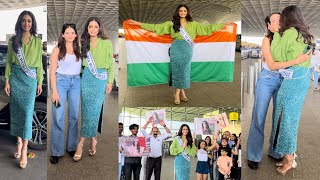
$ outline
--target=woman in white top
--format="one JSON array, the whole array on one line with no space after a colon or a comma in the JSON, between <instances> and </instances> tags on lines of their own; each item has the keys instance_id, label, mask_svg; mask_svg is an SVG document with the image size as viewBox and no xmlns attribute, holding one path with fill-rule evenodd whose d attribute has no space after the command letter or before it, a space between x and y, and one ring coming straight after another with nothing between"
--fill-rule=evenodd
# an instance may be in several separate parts
<instances>
[{"instance_id":1,"label":"woman in white top","mask_svg":"<svg viewBox=\"0 0 320 180\"><path fill-rule=\"evenodd\" d=\"M50 77L52 89L52 95L51 99L53 104L52 107L52 116L51 139L51 155L50 162L54 164L58 163L59 157L64 156L64 128L65 104L68 100L68 129L66 146L66 150L72 158L77 147L78 137L78 117L80 105L80 74L81 66L79 42L77 35L77 32L75 24L64 24L59 39L58 46L54 48L50 58Z\"/></svg>"}]
</instances>

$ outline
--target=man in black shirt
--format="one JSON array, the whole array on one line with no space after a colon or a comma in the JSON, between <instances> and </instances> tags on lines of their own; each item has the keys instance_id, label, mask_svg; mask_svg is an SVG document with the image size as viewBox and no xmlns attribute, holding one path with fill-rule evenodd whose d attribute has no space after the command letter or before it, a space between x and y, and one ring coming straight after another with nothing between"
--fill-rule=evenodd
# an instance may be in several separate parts
<instances>
[{"instance_id":1,"label":"man in black shirt","mask_svg":"<svg viewBox=\"0 0 320 180\"><path fill-rule=\"evenodd\" d=\"M124 168L126 180L131 180L132 172L133 174L134 180L138 180L140 179L141 161L141 157L125 157L124 164ZM137 137L138 132L139 128L139 125L135 124L133 124L129 126L129 130L130 130L132 134L130 137Z\"/></svg>"}]
</instances>

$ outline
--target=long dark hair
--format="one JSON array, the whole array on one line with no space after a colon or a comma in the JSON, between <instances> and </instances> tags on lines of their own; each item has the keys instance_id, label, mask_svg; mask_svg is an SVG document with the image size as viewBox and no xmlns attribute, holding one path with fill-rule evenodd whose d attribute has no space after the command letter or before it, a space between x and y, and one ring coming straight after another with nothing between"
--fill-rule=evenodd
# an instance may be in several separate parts
<instances>
[{"instance_id":1,"label":"long dark hair","mask_svg":"<svg viewBox=\"0 0 320 180\"><path fill-rule=\"evenodd\" d=\"M178 134L178 136L182 137L180 136L182 136L182 131L183 127L187 127L188 131L188 133L186 137L187 141L187 146L188 146L192 147L192 143L193 143L191 132L189 126L186 124L182 124L180 127Z\"/></svg>"},{"instance_id":2,"label":"long dark hair","mask_svg":"<svg viewBox=\"0 0 320 180\"><path fill-rule=\"evenodd\" d=\"M21 13L20 14L17 21L15 25L15 34L12 38L12 47L16 53L21 46L22 48L22 38L24 31L22 27L22 21L24 16L27 15L31 17L32 22L32 26L30 30L30 34L36 36L37 36L37 31L36 33L37 27L37 25L35 17L33 13L25 10Z\"/></svg>"},{"instance_id":3,"label":"long dark hair","mask_svg":"<svg viewBox=\"0 0 320 180\"><path fill-rule=\"evenodd\" d=\"M237 135L236 134L232 134L235 138L234 142L235 142L236 145L238 141Z\"/></svg>"},{"instance_id":4,"label":"long dark hair","mask_svg":"<svg viewBox=\"0 0 320 180\"><path fill-rule=\"evenodd\" d=\"M181 7L185 7L187 9L187 13L186 20L188 21L192 21L192 17L188 6L184 4L180 4L176 9L174 14L173 17L172 21L173 23L173 28L175 32L179 32L180 31L179 29L181 25L180 20L179 11Z\"/></svg>"},{"instance_id":5,"label":"long dark hair","mask_svg":"<svg viewBox=\"0 0 320 180\"><path fill-rule=\"evenodd\" d=\"M90 17L86 22L84 26L83 32L81 36L81 53L82 57L86 58L87 57L86 52L90 50L90 36L88 32L88 28L89 24L91 21L95 21L97 22L99 26L99 30L98 37L103 39L107 39L107 37L104 29L103 24L102 24L100 19L96 17Z\"/></svg>"},{"instance_id":6,"label":"long dark hair","mask_svg":"<svg viewBox=\"0 0 320 180\"><path fill-rule=\"evenodd\" d=\"M59 60L63 60L66 54L66 42L63 36L64 32L65 34L66 29L70 27L70 28L74 29L75 33L78 36L74 39L73 44L73 50L77 60L75 61L79 61L80 57L81 57L79 43L78 33L77 32L76 25L72 23L66 23L64 24L63 25L62 30L58 40L58 44L59 52L58 58Z\"/></svg>"},{"instance_id":7,"label":"long dark hair","mask_svg":"<svg viewBox=\"0 0 320 180\"><path fill-rule=\"evenodd\" d=\"M212 145L211 142L212 140L210 136L206 136L205 141L208 137L210 139L209 143L206 145L210 146Z\"/></svg>"},{"instance_id":8,"label":"long dark hair","mask_svg":"<svg viewBox=\"0 0 320 180\"><path fill-rule=\"evenodd\" d=\"M280 21L280 25L281 27L279 32L282 36L284 32L285 31L290 28L293 27L298 31L298 35L296 40L298 40L298 38L302 36L304 39L304 43L307 44L311 44L313 37L309 32L309 28L300 10L297 6L288 6L282 11Z\"/></svg>"},{"instance_id":9,"label":"long dark hair","mask_svg":"<svg viewBox=\"0 0 320 180\"><path fill-rule=\"evenodd\" d=\"M208 146L207 142L204 140L200 140L198 145L198 149L202 148L200 146L202 142L205 142L206 148Z\"/></svg>"},{"instance_id":10,"label":"long dark hair","mask_svg":"<svg viewBox=\"0 0 320 180\"><path fill-rule=\"evenodd\" d=\"M206 125L205 129L209 132L207 133L211 134L211 131L209 125L207 121L203 121L202 124L202 131L204 127L203 126L203 122L205 122L205 127Z\"/></svg>"},{"instance_id":11,"label":"long dark hair","mask_svg":"<svg viewBox=\"0 0 320 180\"><path fill-rule=\"evenodd\" d=\"M268 24L271 24L271 20L270 19L272 15L277 14L281 15L280 12L276 12L278 13L273 13L266 17L265 20L265 24L267 28L267 33L266 37L270 40L270 45L271 43L272 42L274 33L269 30L268 28Z\"/></svg>"}]
</instances>

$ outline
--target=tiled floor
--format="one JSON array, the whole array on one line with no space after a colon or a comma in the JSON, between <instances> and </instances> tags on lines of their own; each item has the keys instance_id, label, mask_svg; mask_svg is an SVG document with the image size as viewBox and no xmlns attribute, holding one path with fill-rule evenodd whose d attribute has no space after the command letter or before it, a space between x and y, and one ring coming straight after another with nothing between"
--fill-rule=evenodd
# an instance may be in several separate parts
<instances>
[{"instance_id":1,"label":"tiled floor","mask_svg":"<svg viewBox=\"0 0 320 180\"><path fill-rule=\"evenodd\" d=\"M149 106L154 107L164 107L175 106L173 103L173 96L174 88L170 87L166 84L160 85L156 85L141 87L127 87L126 51L124 39L120 39L120 44L119 42L120 50L119 79L120 83L119 90L119 106L124 107L137 107L141 106L145 107ZM234 82L230 83L191 83L191 88L186 91L189 101L186 103L181 102L180 106L197 107L240 107L240 67L241 63L240 58L240 53L236 53L235 67L234 78Z\"/></svg>"},{"instance_id":2,"label":"tiled floor","mask_svg":"<svg viewBox=\"0 0 320 180\"><path fill-rule=\"evenodd\" d=\"M319 134L320 120L320 113L319 109L320 105L320 91L313 91L313 88L310 88L306 98L302 113L298 137L298 149L297 151L298 157L297 161L298 165L297 169L288 173L285 177L277 174L276 169L275 162L269 158L268 159L267 153L271 128L272 104L270 105L266 121L265 131L264 154L262 161L260 163L259 169L255 171L248 168L246 158L246 146L249 128L251 122L251 118L254 96L247 94L245 88L244 107L242 110L242 129L243 133L242 144L243 157L242 172L242 179L270 179L274 180L279 179L279 180L286 179L305 179L312 180L319 179L320 173L319 168L320 164L319 149L318 141L320 136ZM257 60L246 60L242 62L242 71L246 72L249 64Z\"/></svg>"},{"instance_id":3,"label":"tiled floor","mask_svg":"<svg viewBox=\"0 0 320 180\"><path fill-rule=\"evenodd\" d=\"M32 152L36 154L34 158L28 158L28 163L26 169L19 169L19 160L13 159L13 153L15 152L16 144L16 137L10 135L10 132L6 130L0 130L0 143L1 141L0 150L1 154L0 155L0 179L3 180L29 179L36 180L41 180L46 179L47 175L46 158L46 151L36 151L28 148L28 152Z\"/></svg>"}]
</instances>

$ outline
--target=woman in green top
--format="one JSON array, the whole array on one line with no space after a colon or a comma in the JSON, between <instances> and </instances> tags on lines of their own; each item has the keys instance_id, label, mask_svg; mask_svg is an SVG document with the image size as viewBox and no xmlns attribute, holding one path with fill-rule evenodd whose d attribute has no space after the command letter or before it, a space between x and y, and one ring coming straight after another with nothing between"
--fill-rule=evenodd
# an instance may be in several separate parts
<instances>
[{"instance_id":1,"label":"woman in green top","mask_svg":"<svg viewBox=\"0 0 320 180\"><path fill-rule=\"evenodd\" d=\"M273 149L280 154L284 154L284 158L282 162L277 164L280 167L276 169L280 174L284 175L291 169L296 167L297 165L294 159L294 154L297 149L297 137L299 124L304 100L309 88L311 72L309 68L310 60L297 65L291 66L285 70L293 71L292 77L285 77L278 91L276 101L271 139ZM311 44L313 37L309 32L309 28L304 19L301 12L297 6L289 6L285 8L281 14L280 23L280 31L274 33L273 40L271 46L271 51L272 57L278 61L292 61L305 51L307 44Z\"/></svg>"},{"instance_id":2,"label":"woman in green top","mask_svg":"<svg viewBox=\"0 0 320 180\"><path fill-rule=\"evenodd\" d=\"M10 40L8 44L7 58L5 72L5 76L6 80L5 85L5 91L8 96L10 96L10 130L12 135L17 137L17 144L16 151L14 155L15 160L21 157L20 164L20 168L25 168L27 164L27 150L28 142L32 137L32 129L33 113L36 94L40 95L42 91L43 70L42 69L42 44L41 39L37 37L37 24L34 15L29 11L23 11L19 16L15 26L15 35ZM26 66L21 66L17 56L17 54L23 54L24 58L20 58L21 62L25 62ZM32 75L27 75L27 73L31 73Z\"/></svg>"},{"instance_id":3,"label":"woman in green top","mask_svg":"<svg viewBox=\"0 0 320 180\"><path fill-rule=\"evenodd\" d=\"M193 41L189 43L186 39L189 39L182 36L183 32L182 28L186 31L189 36L191 40L195 39L196 35L203 36L210 35L214 32L219 30L223 28L225 24L220 24L204 25L197 22L193 21L188 6L182 4L177 7L172 20L161 24L150 24L142 23L131 20L131 24L138 25L142 28L160 35L166 34L170 34L173 39L175 39L172 44L170 50L170 65L172 82L172 86L176 88L174 95L174 102L176 105L180 104L180 100L185 102L189 100L188 99L184 90L190 87L191 62Z\"/></svg>"},{"instance_id":4,"label":"woman in green top","mask_svg":"<svg viewBox=\"0 0 320 180\"><path fill-rule=\"evenodd\" d=\"M111 41L106 38L105 32L101 21L96 17L90 17L85 24L83 32L81 36L81 53L82 53L84 69L82 74L81 85L81 123L80 140L77 146L77 149L74 156L74 161L80 161L82 154L82 148L86 137L87 138L91 138L91 145L89 151L89 156L94 156L96 153L96 146L97 142L96 137L97 131L101 133L101 129L103 120L103 106L105 98L105 94L111 92L114 78L113 51Z\"/></svg>"},{"instance_id":5,"label":"woman in green top","mask_svg":"<svg viewBox=\"0 0 320 180\"><path fill-rule=\"evenodd\" d=\"M194 157L196 154L196 150L189 126L186 124L182 124L177 135L170 146L170 154L176 156L174 162L176 180L189 180L190 178L190 156Z\"/></svg>"}]
</instances>

